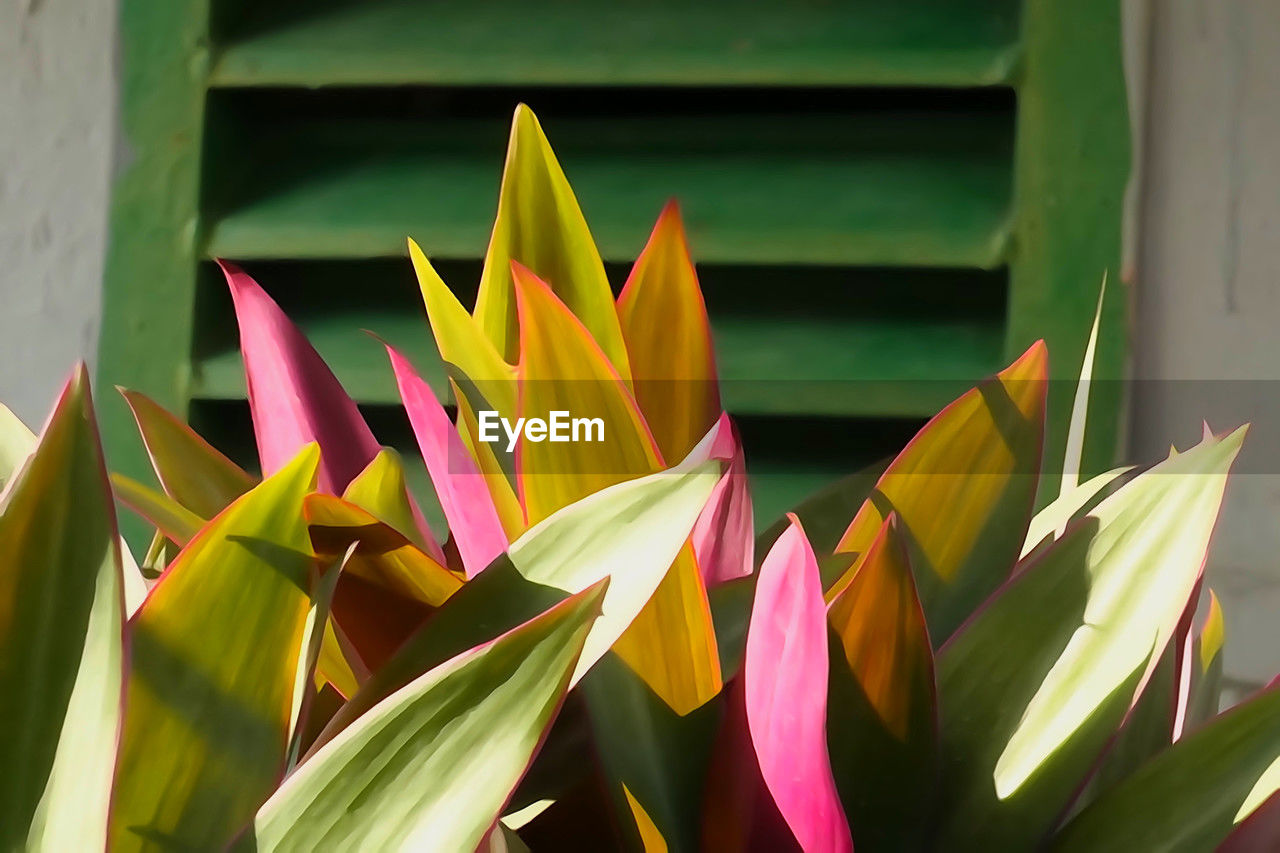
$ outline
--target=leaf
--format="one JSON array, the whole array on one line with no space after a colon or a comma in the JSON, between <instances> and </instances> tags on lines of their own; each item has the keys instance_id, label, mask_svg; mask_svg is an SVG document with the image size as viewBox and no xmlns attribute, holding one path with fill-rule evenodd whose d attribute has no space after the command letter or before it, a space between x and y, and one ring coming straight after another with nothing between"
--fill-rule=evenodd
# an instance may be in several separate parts
<instances>
[{"instance_id":1,"label":"leaf","mask_svg":"<svg viewBox=\"0 0 1280 853\"><path fill-rule=\"evenodd\" d=\"M1237 823L1222 843L1217 848L1216 853L1256 853L1260 851L1276 850L1280 843L1280 792L1272 794L1263 804L1259 806L1245 819Z\"/></svg>"},{"instance_id":2,"label":"leaf","mask_svg":"<svg viewBox=\"0 0 1280 853\"><path fill-rule=\"evenodd\" d=\"M599 418L603 425L602 442L562 442L521 440L516 449L520 496L529 522L534 524L559 508L610 485L660 469L663 464L629 390L582 326L541 280L517 265L514 270L521 317L520 416L550 420L552 411L569 412L574 417ZM691 548L682 550L650 602L619 642L617 651L642 679L680 715L696 709L719 692L721 681L713 627L701 575Z\"/></svg>"},{"instance_id":3,"label":"leaf","mask_svg":"<svg viewBox=\"0 0 1280 853\"><path fill-rule=\"evenodd\" d=\"M164 536L181 547L191 540L204 525L206 521L165 494L158 492L122 474L112 473L109 478L116 497L134 512L157 528Z\"/></svg>"},{"instance_id":4,"label":"leaf","mask_svg":"<svg viewBox=\"0 0 1280 853\"><path fill-rule=\"evenodd\" d=\"M1213 439L1157 465L1117 491L1026 564L938 653L938 670L944 779L943 845L972 844L1014 848L1031 844L1048 829L1130 709L1172 636L1200 574L1209 537L1219 509L1228 470L1243 440L1243 428L1223 439Z\"/></svg>"},{"instance_id":5,"label":"leaf","mask_svg":"<svg viewBox=\"0 0 1280 853\"><path fill-rule=\"evenodd\" d=\"M722 675L708 596L691 544L685 544L648 603L614 645L614 650L649 687L680 716L700 707L721 691Z\"/></svg>"},{"instance_id":6,"label":"leaf","mask_svg":"<svg viewBox=\"0 0 1280 853\"><path fill-rule=\"evenodd\" d=\"M960 397L927 423L890 465L840 540L837 552L861 553L867 549L890 511L898 515L933 641L940 644L1009 574L1020 550L1031 514L1040 462L1045 410L1047 355L1043 342L1038 342L1008 368ZM849 581L847 573L826 593L830 601Z\"/></svg>"},{"instance_id":7,"label":"leaf","mask_svg":"<svg viewBox=\"0 0 1280 853\"><path fill-rule=\"evenodd\" d=\"M220 260L234 302L245 369L251 415L264 474L271 474L288 462L309 442L316 442L323 451L317 484L321 491L337 495L357 476L381 449L357 407L310 343L277 305L255 281L235 266Z\"/></svg>"},{"instance_id":8,"label":"leaf","mask_svg":"<svg viewBox=\"0 0 1280 853\"><path fill-rule=\"evenodd\" d=\"M664 207L651 236L617 299L617 311L630 362L636 399L663 458L683 459L715 423L721 414L714 350L707 312L687 244L678 206L673 200Z\"/></svg>"},{"instance_id":9,"label":"leaf","mask_svg":"<svg viewBox=\"0 0 1280 853\"><path fill-rule=\"evenodd\" d=\"M345 699L350 699L369 678L369 671L340 630L334 625L334 621L331 617L325 624L320 653L316 666L320 679L328 683Z\"/></svg>"},{"instance_id":10,"label":"leaf","mask_svg":"<svg viewBox=\"0 0 1280 853\"><path fill-rule=\"evenodd\" d=\"M605 269L577 202L535 115L522 103L515 110L494 227L485 259L474 315L499 353L508 361L514 361L520 348L519 338L524 332L523 320L518 322L511 263L516 261L550 284L559 298L583 324L622 378L630 379L627 354Z\"/></svg>"},{"instance_id":11,"label":"leaf","mask_svg":"<svg viewBox=\"0 0 1280 853\"><path fill-rule=\"evenodd\" d=\"M635 798L629 790L624 786L623 790L628 804L634 816L636 825L645 853L667 853L668 845L657 827L642 806Z\"/></svg>"},{"instance_id":12,"label":"leaf","mask_svg":"<svg viewBox=\"0 0 1280 853\"><path fill-rule=\"evenodd\" d=\"M319 458L317 446L309 445L291 462L235 502L200 532L170 565L130 623L132 660L111 825L111 850L144 849L156 844L203 849L225 845L251 820L256 809L279 782L286 763L294 688L316 568L302 515L302 497L314 487Z\"/></svg>"},{"instance_id":13,"label":"leaf","mask_svg":"<svg viewBox=\"0 0 1280 853\"><path fill-rule=\"evenodd\" d=\"M459 589L338 714L318 741L325 742L365 711L424 671L473 646L486 642L560 601L607 577L612 579L602 603L602 614L591 630L571 683L576 683L609 648L647 602L682 545L717 477L718 465L712 461L692 470L663 472L611 487L557 512L515 541L508 553ZM605 522L622 517L630 519L627 526L610 525Z\"/></svg>"},{"instance_id":14,"label":"leaf","mask_svg":"<svg viewBox=\"0 0 1280 853\"><path fill-rule=\"evenodd\" d=\"M432 607L438 607L463 585L460 579L425 553L401 533L360 507L346 500L315 492L304 499L303 507L313 546L317 554L333 560L353 544L359 545L348 566L347 573L368 580L396 593Z\"/></svg>"},{"instance_id":15,"label":"leaf","mask_svg":"<svg viewBox=\"0 0 1280 853\"><path fill-rule=\"evenodd\" d=\"M486 335L479 322L469 314L432 266L416 242L411 239L407 243L437 347L444 362L476 384L478 393L496 410L509 417L516 409L515 369L504 360L502 353Z\"/></svg>"},{"instance_id":16,"label":"leaf","mask_svg":"<svg viewBox=\"0 0 1280 853\"><path fill-rule=\"evenodd\" d=\"M114 513L92 407L87 372L82 363L68 381L31 456L9 482L0 506L0 691L0 768L0 848L50 851L103 849L123 694L123 589Z\"/></svg>"},{"instance_id":17,"label":"leaf","mask_svg":"<svg viewBox=\"0 0 1280 853\"><path fill-rule=\"evenodd\" d=\"M710 783L706 845L709 849L739 849L750 844L776 850L797 845L802 850L853 850L849 827L836 791L826 745L828 660L826 612L817 561L797 518L790 529L783 533L762 562L747 639L741 679L730 695L726 739Z\"/></svg>"},{"instance_id":18,"label":"leaf","mask_svg":"<svg viewBox=\"0 0 1280 853\"><path fill-rule=\"evenodd\" d=\"M1129 778L1094 801L1063 828L1052 843L1052 850L1098 853L1141 850L1211 850L1228 836L1229 832L1271 799L1280 783L1275 771L1280 758L1280 690L1269 688L1193 732L1145 764Z\"/></svg>"},{"instance_id":19,"label":"leaf","mask_svg":"<svg viewBox=\"0 0 1280 853\"><path fill-rule=\"evenodd\" d=\"M1040 510L1032 519L1026 534L1019 559L1024 558L1046 540L1060 536L1070 521L1085 510L1092 500L1122 476L1134 470L1134 466L1122 466L1100 474L1064 493Z\"/></svg>"},{"instance_id":20,"label":"leaf","mask_svg":"<svg viewBox=\"0 0 1280 853\"><path fill-rule=\"evenodd\" d=\"M694 528L692 542L696 559L706 586L711 587L752 573L754 566L753 511L743 449L736 428L726 413L722 415L703 442L710 440L704 457L726 460L728 465ZM701 443L690 452L691 457L701 458Z\"/></svg>"},{"instance_id":21,"label":"leaf","mask_svg":"<svg viewBox=\"0 0 1280 853\"><path fill-rule=\"evenodd\" d=\"M119 544L121 556L123 590L125 605L125 617L130 617L140 606L150 588L149 587L141 569L134 558L126 541L121 536Z\"/></svg>"},{"instance_id":22,"label":"leaf","mask_svg":"<svg viewBox=\"0 0 1280 853\"><path fill-rule=\"evenodd\" d=\"M1205 623L1194 642L1193 664L1190 679L1190 692L1187 700L1184 732L1197 728L1218 713L1221 696L1221 685L1223 674L1223 650L1225 626L1220 603L1214 591L1210 588L1208 610Z\"/></svg>"},{"instance_id":23,"label":"leaf","mask_svg":"<svg viewBox=\"0 0 1280 853\"><path fill-rule=\"evenodd\" d=\"M3 489L11 477L34 450L37 442L36 435L8 408L0 403L0 489Z\"/></svg>"},{"instance_id":24,"label":"leaf","mask_svg":"<svg viewBox=\"0 0 1280 853\"><path fill-rule=\"evenodd\" d=\"M858 851L921 849L927 847L927 829L936 804L938 771L938 714L932 649L903 544L891 516L854 570L851 582L829 606L828 619L832 632L827 741L834 777L851 824Z\"/></svg>"},{"instance_id":25,"label":"leaf","mask_svg":"<svg viewBox=\"0 0 1280 853\"><path fill-rule=\"evenodd\" d=\"M293 687L286 772L290 772L297 764L306 731L305 722L316 691L312 689L327 627L330 622L330 609L339 576L349 563L357 547L354 543L339 559L330 562L313 584L310 605L305 622Z\"/></svg>"},{"instance_id":26,"label":"leaf","mask_svg":"<svg viewBox=\"0 0 1280 853\"><path fill-rule=\"evenodd\" d=\"M349 848L382 849L472 850L485 838L537 750L568 689L570 677L602 601L603 581L504 635L447 661L394 693L317 752L288 779L258 813L251 833L258 851Z\"/></svg>"},{"instance_id":27,"label":"leaf","mask_svg":"<svg viewBox=\"0 0 1280 853\"><path fill-rule=\"evenodd\" d=\"M1076 491L1079 486L1085 433L1095 354L1106 289L1107 279L1104 271L1093 323L1084 355L1072 409L1065 446L1062 477L1058 498L1064 498Z\"/></svg>"},{"instance_id":28,"label":"leaf","mask_svg":"<svg viewBox=\"0 0 1280 853\"><path fill-rule=\"evenodd\" d=\"M506 549L508 541L486 482L446 412L430 389L401 354L388 345L387 350L397 380L399 391L433 485L468 577L473 577Z\"/></svg>"},{"instance_id":29,"label":"leaf","mask_svg":"<svg viewBox=\"0 0 1280 853\"><path fill-rule=\"evenodd\" d=\"M601 419L603 441L533 441L523 436L516 449L519 494L529 524L534 524L557 510L600 489L663 468L662 459L631 392L590 333L545 282L518 264L513 270L520 311L519 416L549 420L553 411L567 412L576 418Z\"/></svg>"},{"instance_id":30,"label":"leaf","mask_svg":"<svg viewBox=\"0 0 1280 853\"><path fill-rule=\"evenodd\" d=\"M504 467L494 445L475 441L477 410L493 410L506 417L514 417L517 406L516 371L501 356L478 323L466 310L436 272L415 242L409 239L409 251L420 286L434 338L447 371L458 409L457 430L481 471L508 539L518 536L527 526L515 492L515 475L513 466Z\"/></svg>"},{"instance_id":31,"label":"leaf","mask_svg":"<svg viewBox=\"0 0 1280 853\"><path fill-rule=\"evenodd\" d=\"M202 519L212 518L233 501L257 484L255 479L213 447L187 425L142 393L121 388L120 392L130 407L157 476L166 494L183 507Z\"/></svg>"},{"instance_id":32,"label":"leaf","mask_svg":"<svg viewBox=\"0 0 1280 853\"><path fill-rule=\"evenodd\" d=\"M383 447L342 494L345 500L363 509L398 532L440 564L446 562L443 551L436 541L420 511L411 498L406 481L404 468L399 454L393 449Z\"/></svg>"}]
</instances>

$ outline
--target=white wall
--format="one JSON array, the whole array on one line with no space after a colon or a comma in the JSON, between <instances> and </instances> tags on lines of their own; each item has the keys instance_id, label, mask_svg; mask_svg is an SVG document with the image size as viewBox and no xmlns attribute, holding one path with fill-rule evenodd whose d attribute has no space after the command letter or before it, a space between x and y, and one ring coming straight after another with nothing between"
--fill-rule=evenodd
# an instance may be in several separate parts
<instances>
[{"instance_id":1,"label":"white wall","mask_svg":"<svg viewBox=\"0 0 1280 853\"><path fill-rule=\"evenodd\" d=\"M1143 458L1155 457L1173 441L1184 447L1198 436L1202 417L1218 430L1249 420L1255 424L1241 456L1209 563L1209 580L1223 599L1228 634L1227 671L1238 680L1257 683L1280 671L1280 381L1280 319L1280 4L1272 0L1152 0L1151 21L1136 313L1135 385L1133 391L1133 450Z\"/></svg>"},{"instance_id":2,"label":"white wall","mask_svg":"<svg viewBox=\"0 0 1280 853\"><path fill-rule=\"evenodd\" d=\"M92 357L96 347L108 185L114 133L115 81L115 0L0 0L0 344L0 398L33 426L41 423L56 391L77 358Z\"/></svg>"}]
</instances>

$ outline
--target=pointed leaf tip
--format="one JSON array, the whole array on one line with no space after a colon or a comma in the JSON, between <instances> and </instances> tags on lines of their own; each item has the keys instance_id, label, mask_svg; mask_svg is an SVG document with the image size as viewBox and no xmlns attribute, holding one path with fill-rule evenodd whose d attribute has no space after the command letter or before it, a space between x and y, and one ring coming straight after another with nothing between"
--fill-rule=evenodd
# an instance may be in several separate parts
<instances>
[{"instance_id":1,"label":"pointed leaf tip","mask_svg":"<svg viewBox=\"0 0 1280 853\"><path fill-rule=\"evenodd\" d=\"M438 399L406 358L388 344L387 350L402 399L424 461L468 577L474 577L507 548L508 543L501 521L485 480Z\"/></svg>"},{"instance_id":2,"label":"pointed leaf tip","mask_svg":"<svg viewBox=\"0 0 1280 853\"><path fill-rule=\"evenodd\" d=\"M828 664L826 611L817 561L797 517L790 515L790 524L764 559L759 572L755 605L748 630L743 668L742 692L750 741L764 783L773 802L803 850L852 851L849 827L835 788L826 745L826 707Z\"/></svg>"},{"instance_id":3,"label":"pointed leaf tip","mask_svg":"<svg viewBox=\"0 0 1280 853\"><path fill-rule=\"evenodd\" d=\"M319 482L321 490L339 494L381 449L358 409L324 361L279 306L252 278L227 262L220 262L230 287L238 323L251 413L264 474L272 473L294 457L301 445L316 440L325 451Z\"/></svg>"},{"instance_id":4,"label":"pointed leaf tip","mask_svg":"<svg viewBox=\"0 0 1280 853\"><path fill-rule=\"evenodd\" d=\"M672 202L663 210L650 238L634 266L617 300L617 312L628 352L637 400L665 458L671 460L683 458L715 423L721 412L714 347L709 319L677 207Z\"/></svg>"},{"instance_id":5,"label":"pointed leaf tip","mask_svg":"<svg viewBox=\"0 0 1280 853\"><path fill-rule=\"evenodd\" d=\"M510 363L519 351L519 331L509 262L520 261L547 282L587 328L623 377L631 375L605 269L574 194L534 113L522 104L514 113L496 218L485 260L474 315L500 354Z\"/></svg>"}]
</instances>

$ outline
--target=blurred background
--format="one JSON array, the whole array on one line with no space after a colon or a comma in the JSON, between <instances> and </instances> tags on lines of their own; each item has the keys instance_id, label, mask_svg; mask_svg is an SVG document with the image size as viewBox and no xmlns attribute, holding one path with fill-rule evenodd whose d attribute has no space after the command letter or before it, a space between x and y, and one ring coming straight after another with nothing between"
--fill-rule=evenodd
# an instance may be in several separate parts
<instances>
[{"instance_id":1,"label":"blurred background","mask_svg":"<svg viewBox=\"0 0 1280 853\"><path fill-rule=\"evenodd\" d=\"M1056 376L1075 373L1103 269L1111 273L1100 374L1134 379L1098 388L1102 424L1090 438L1095 464L1114 450L1145 462L1198 439L1203 418L1217 429L1254 421L1210 558L1209 577L1227 612L1229 684L1242 692L1280 671L1280 468L1280 178L1280 5L1270 0L1083 0L1051 10L1049 0L669 4L433 3L420 0L285 2L94 0L0 0L0 398L36 425L74 359L100 360L100 378L132 384L189 414L224 449L244 451L247 414L227 301L207 258L239 259L302 323L390 444L400 434L387 371L356 330L373 327L427 362L432 355L400 241L412 233L460 290L474 286L492 215L509 113L519 99L533 105L567 168L614 279L624 278L666 196L680 196L714 322L729 406L741 419L753 468L767 476L766 509L779 509L826 477L895 446L968 381L996 369L1038 336L1049 337ZM852 378L874 380L852 391L835 381Z\"/></svg>"}]
</instances>

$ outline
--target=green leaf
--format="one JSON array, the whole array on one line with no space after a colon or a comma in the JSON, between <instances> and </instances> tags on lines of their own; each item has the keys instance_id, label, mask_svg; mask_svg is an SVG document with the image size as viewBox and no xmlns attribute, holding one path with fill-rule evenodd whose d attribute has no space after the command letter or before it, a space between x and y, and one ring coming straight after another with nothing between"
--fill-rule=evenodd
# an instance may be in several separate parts
<instances>
[{"instance_id":1,"label":"green leaf","mask_svg":"<svg viewBox=\"0 0 1280 853\"><path fill-rule=\"evenodd\" d=\"M722 712L719 696L686 715L679 715L616 654L606 655L582 683L597 751L618 822L632 832L639 833L632 806L633 801L643 809L655 829L673 851L696 850L700 828L701 806L717 723Z\"/></svg>"},{"instance_id":2,"label":"green leaf","mask_svg":"<svg viewBox=\"0 0 1280 853\"><path fill-rule=\"evenodd\" d=\"M605 582L599 583L528 622L429 671L383 701L301 765L260 810L253 824L253 845L258 850L375 849L474 850L489 832L530 761L563 699L592 623L601 610Z\"/></svg>"},{"instance_id":3,"label":"green leaf","mask_svg":"<svg viewBox=\"0 0 1280 853\"><path fill-rule=\"evenodd\" d=\"M130 406L156 474L166 494L183 507L202 519L212 518L233 501L255 485L256 480L212 446L187 425L142 393L121 388L120 392Z\"/></svg>"},{"instance_id":4,"label":"green leaf","mask_svg":"<svg viewBox=\"0 0 1280 853\"><path fill-rule=\"evenodd\" d=\"M122 474L112 473L110 478L116 497L126 506L151 524L168 539L179 546L185 546L206 523L206 519L193 513L172 498Z\"/></svg>"},{"instance_id":5,"label":"green leaf","mask_svg":"<svg viewBox=\"0 0 1280 853\"><path fill-rule=\"evenodd\" d=\"M685 541L719 476L720 464L712 461L688 471L669 470L606 488L553 514L512 543L509 552L461 587L334 717L317 742L323 744L362 713L424 671L475 645L489 640L606 577L613 578L573 678L574 683L610 648L651 596Z\"/></svg>"},{"instance_id":6,"label":"green leaf","mask_svg":"<svg viewBox=\"0 0 1280 853\"><path fill-rule=\"evenodd\" d=\"M317 446L309 444L294 460L231 505L193 539L168 568L131 622L131 669L128 682L126 714L111 825L111 849L124 851L167 846L208 849L226 845L252 818L255 811L277 784L286 764L296 676L315 582L315 563L302 514L303 496L314 488L319 459Z\"/></svg>"},{"instance_id":7,"label":"green leaf","mask_svg":"<svg viewBox=\"0 0 1280 853\"><path fill-rule=\"evenodd\" d=\"M65 387L31 460L13 477L0 509L0 694L0 848L55 851L104 849L123 686L123 587L114 514L90 398L87 373L82 365Z\"/></svg>"},{"instance_id":8,"label":"green leaf","mask_svg":"<svg viewBox=\"0 0 1280 853\"><path fill-rule=\"evenodd\" d=\"M1087 807L1063 828L1051 846L1054 850L1099 853L1146 850L1211 850L1280 787L1280 690L1272 687L1186 736Z\"/></svg>"},{"instance_id":9,"label":"green leaf","mask_svg":"<svg viewBox=\"0 0 1280 853\"><path fill-rule=\"evenodd\" d=\"M1244 428L1222 439L1212 439L1141 474L1103 502L1018 572L939 653L938 669L944 778L942 845L1022 848L1032 844L1047 831L1132 705L1139 685L1146 679L1171 638L1199 577L1209 537L1219 510L1228 471L1243 441Z\"/></svg>"}]
</instances>

